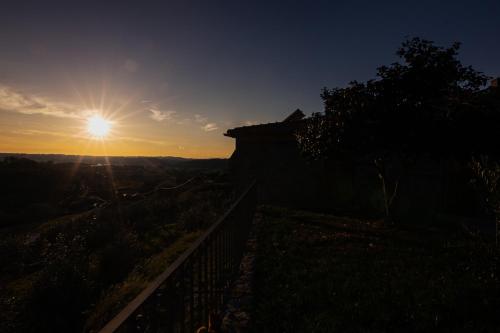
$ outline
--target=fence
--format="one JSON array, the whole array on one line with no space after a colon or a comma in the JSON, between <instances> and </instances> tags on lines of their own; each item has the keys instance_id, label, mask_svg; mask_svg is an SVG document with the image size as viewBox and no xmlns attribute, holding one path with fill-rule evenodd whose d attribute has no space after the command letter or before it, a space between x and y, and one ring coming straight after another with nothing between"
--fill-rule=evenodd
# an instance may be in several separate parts
<instances>
[{"instance_id":1,"label":"fence","mask_svg":"<svg viewBox=\"0 0 500 333\"><path fill-rule=\"evenodd\" d=\"M198 327L208 323L209 312L220 312L230 284L238 271L246 240L250 229L257 200L257 191L255 180L243 193L225 214L212 226L182 255L159 276L102 329L99 333L124 332L195 332Z\"/></svg>"}]
</instances>

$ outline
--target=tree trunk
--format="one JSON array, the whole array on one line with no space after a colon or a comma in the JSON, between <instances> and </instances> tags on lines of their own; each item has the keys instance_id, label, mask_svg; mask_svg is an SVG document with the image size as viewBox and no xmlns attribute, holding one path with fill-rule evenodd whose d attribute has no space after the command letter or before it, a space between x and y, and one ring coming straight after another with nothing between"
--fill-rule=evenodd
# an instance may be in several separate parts
<instances>
[{"instance_id":1,"label":"tree trunk","mask_svg":"<svg viewBox=\"0 0 500 333\"><path fill-rule=\"evenodd\" d=\"M382 160L379 159L374 161L378 171L378 175L381 180L382 190L384 198L384 203L385 217L387 224L392 225L394 221L393 216L391 209L392 204L397 194L399 183L400 177L398 177L394 183L392 190L389 187L389 183L387 179L385 164Z\"/></svg>"}]
</instances>

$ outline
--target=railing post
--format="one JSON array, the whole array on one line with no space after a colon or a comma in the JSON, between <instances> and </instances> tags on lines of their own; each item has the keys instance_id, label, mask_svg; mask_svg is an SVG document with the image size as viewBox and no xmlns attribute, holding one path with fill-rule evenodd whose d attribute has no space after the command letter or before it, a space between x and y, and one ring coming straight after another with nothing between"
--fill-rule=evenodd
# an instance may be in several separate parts
<instances>
[{"instance_id":1,"label":"railing post","mask_svg":"<svg viewBox=\"0 0 500 333\"><path fill-rule=\"evenodd\" d=\"M208 301L209 293L209 284L210 286L208 271L209 260L208 250L208 246L205 242L205 246L203 247L204 259L204 281L203 286L204 284L203 295L203 304L204 302L203 310L204 308L203 317L206 322L207 321L209 316L209 305Z\"/></svg>"},{"instance_id":2,"label":"railing post","mask_svg":"<svg viewBox=\"0 0 500 333\"><path fill-rule=\"evenodd\" d=\"M181 303L180 305L181 309L180 314L180 332L183 333L185 332L186 318L185 320L186 315L185 292L186 291L185 278L186 274L185 273L185 268L186 264L184 262L180 268L180 299Z\"/></svg>"}]
</instances>

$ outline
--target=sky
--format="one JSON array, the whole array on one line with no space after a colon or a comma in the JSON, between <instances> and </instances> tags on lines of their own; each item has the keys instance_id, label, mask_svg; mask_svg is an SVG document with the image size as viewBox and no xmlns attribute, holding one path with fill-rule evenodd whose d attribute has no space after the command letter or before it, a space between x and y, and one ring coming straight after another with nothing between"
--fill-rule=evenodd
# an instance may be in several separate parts
<instances>
[{"instance_id":1,"label":"sky","mask_svg":"<svg viewBox=\"0 0 500 333\"><path fill-rule=\"evenodd\" d=\"M375 77L376 67L397 61L395 51L406 37L419 37L435 41L439 45L448 46L455 41L461 41L460 61L490 76L500 76L500 0L452 1L334 1L148 1L18 1L3 2L0 9L0 152L51 153L97 155L211 157L229 157L234 149L234 139L222 135L227 129L247 125L279 121L299 107L307 114L322 110L321 91L323 87L343 87L353 80L364 81ZM109 134L98 138L88 131L88 118L97 115L104 117L110 126Z\"/></svg>"}]
</instances>

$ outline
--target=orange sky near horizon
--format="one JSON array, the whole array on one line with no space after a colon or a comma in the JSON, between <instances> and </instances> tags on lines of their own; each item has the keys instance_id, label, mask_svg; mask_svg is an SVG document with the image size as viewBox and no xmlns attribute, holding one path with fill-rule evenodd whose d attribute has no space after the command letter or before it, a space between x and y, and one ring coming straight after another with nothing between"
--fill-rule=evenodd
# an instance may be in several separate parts
<instances>
[{"instance_id":1,"label":"orange sky near horizon","mask_svg":"<svg viewBox=\"0 0 500 333\"><path fill-rule=\"evenodd\" d=\"M72 138L70 134L66 139L62 133L56 138L51 138L54 134L36 133L37 132L23 134L11 133L10 134L0 133L0 152L5 153L48 154L81 155L94 156L170 156L190 158L228 158L233 151L233 147L209 147L193 146L185 147L173 144L169 145L163 142L151 143L133 138L124 138L96 140L97 139Z\"/></svg>"},{"instance_id":2,"label":"orange sky near horizon","mask_svg":"<svg viewBox=\"0 0 500 333\"><path fill-rule=\"evenodd\" d=\"M176 111L162 109L160 105L138 98L131 100L112 98L106 101L102 95L99 103L95 103L94 98L88 98L82 102L55 101L37 94L33 94L0 84L0 152L10 153L57 154L105 156L175 156L191 158L228 158L234 150L234 140L222 135L229 128L250 124L250 122L235 122L209 119L201 114L182 114ZM110 122L111 131L101 138L93 137L88 128L88 119L94 115L99 115Z\"/></svg>"}]
</instances>

